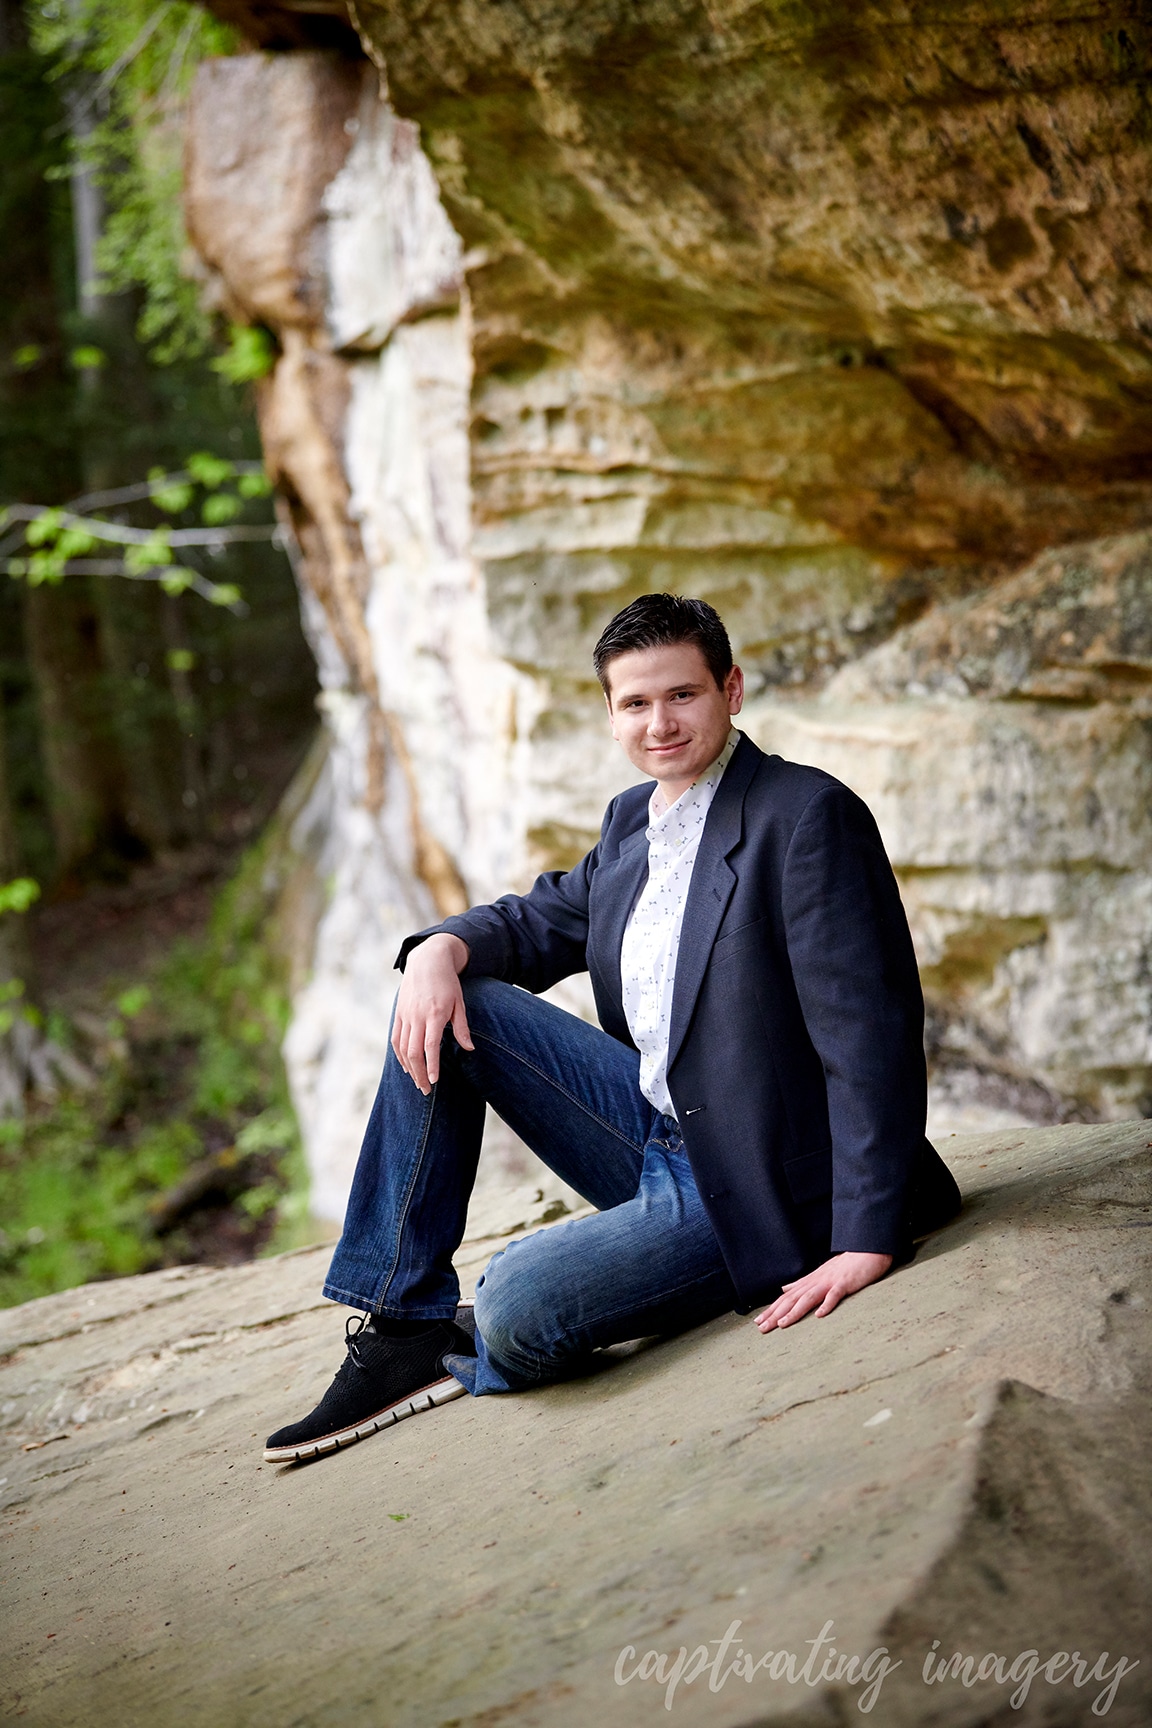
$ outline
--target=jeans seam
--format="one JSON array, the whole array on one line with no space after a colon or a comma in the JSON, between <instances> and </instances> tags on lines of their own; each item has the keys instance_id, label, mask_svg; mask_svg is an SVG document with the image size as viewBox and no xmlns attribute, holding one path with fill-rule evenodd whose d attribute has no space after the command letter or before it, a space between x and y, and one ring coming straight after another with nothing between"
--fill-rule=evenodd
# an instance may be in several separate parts
<instances>
[{"instance_id":1,"label":"jeans seam","mask_svg":"<svg viewBox=\"0 0 1152 1728\"><path fill-rule=\"evenodd\" d=\"M632 1149L642 1153L648 1142L647 1138L642 1142L634 1142L613 1124L587 1105L584 1101L534 1063L521 1052L505 1045L490 1035L478 1032L473 1035L476 1042L484 1042L524 1065L600 1126L608 1131Z\"/></svg>"},{"instance_id":2,"label":"jeans seam","mask_svg":"<svg viewBox=\"0 0 1152 1728\"><path fill-rule=\"evenodd\" d=\"M426 1151L437 1100L437 1089L434 1085L420 1143L396 1225L394 1255L373 1304L373 1311L379 1310L386 1297L388 1287L397 1275L403 1249L403 1237L412 1198L422 1167Z\"/></svg>"}]
</instances>

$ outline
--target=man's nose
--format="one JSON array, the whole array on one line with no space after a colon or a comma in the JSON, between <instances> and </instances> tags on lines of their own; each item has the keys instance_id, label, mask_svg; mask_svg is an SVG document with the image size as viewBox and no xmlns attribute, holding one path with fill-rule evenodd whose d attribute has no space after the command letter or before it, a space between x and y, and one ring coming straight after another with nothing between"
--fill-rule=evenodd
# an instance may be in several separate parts
<instances>
[{"instance_id":1,"label":"man's nose","mask_svg":"<svg viewBox=\"0 0 1152 1728\"><path fill-rule=\"evenodd\" d=\"M678 724L676 715L674 710L656 702L652 707L648 728L649 734L655 737L665 737L675 733Z\"/></svg>"}]
</instances>

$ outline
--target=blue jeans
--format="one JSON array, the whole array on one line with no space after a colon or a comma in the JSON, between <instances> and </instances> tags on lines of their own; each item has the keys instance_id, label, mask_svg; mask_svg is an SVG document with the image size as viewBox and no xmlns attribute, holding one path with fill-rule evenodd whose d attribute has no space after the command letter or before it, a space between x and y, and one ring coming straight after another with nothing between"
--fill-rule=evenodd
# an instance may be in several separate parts
<instances>
[{"instance_id":1,"label":"blue jeans","mask_svg":"<svg viewBox=\"0 0 1152 1728\"><path fill-rule=\"evenodd\" d=\"M460 1290L451 1258L459 1245L476 1171L487 1103L568 1184L599 1209L595 1215L560 1223L515 1242L493 1257L476 1287L477 1355L449 1357L449 1367L473 1394L523 1389L585 1372L594 1349L627 1340L684 1330L731 1310L739 1301L694 1181L676 1122L654 1110L638 1089L638 1053L563 1010L502 982L481 977L463 982L473 1052L464 1051L447 1030L442 1044L440 1080L426 1098L389 1052L361 1150L344 1223L323 1293L332 1300L404 1320L452 1318Z\"/></svg>"}]
</instances>

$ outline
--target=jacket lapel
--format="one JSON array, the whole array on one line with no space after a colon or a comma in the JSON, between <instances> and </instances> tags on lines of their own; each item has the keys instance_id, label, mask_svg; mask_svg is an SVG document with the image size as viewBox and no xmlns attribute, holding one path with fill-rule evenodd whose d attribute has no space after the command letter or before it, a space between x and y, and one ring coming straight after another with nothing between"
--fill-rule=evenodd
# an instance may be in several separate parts
<instances>
[{"instance_id":1,"label":"jacket lapel","mask_svg":"<svg viewBox=\"0 0 1152 1728\"><path fill-rule=\"evenodd\" d=\"M642 889L648 871L647 807L640 827L622 840L615 858L599 865L595 873L589 915L588 965L594 981L601 982L607 1000L618 1008L623 1022L621 966L621 948L628 917Z\"/></svg>"},{"instance_id":2,"label":"jacket lapel","mask_svg":"<svg viewBox=\"0 0 1152 1728\"><path fill-rule=\"evenodd\" d=\"M690 1022L715 940L737 879L726 859L742 837L744 797L762 754L745 734L736 749L718 787L707 816L692 874L680 935L671 1016L667 1070L671 1071ZM617 945L617 984L619 980L619 949Z\"/></svg>"}]
</instances>

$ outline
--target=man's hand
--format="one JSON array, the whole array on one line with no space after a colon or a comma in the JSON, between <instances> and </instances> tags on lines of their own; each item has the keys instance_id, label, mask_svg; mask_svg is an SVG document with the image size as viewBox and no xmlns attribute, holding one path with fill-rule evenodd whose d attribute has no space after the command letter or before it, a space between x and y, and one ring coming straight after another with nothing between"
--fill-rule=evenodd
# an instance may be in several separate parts
<instances>
[{"instance_id":1,"label":"man's hand","mask_svg":"<svg viewBox=\"0 0 1152 1728\"><path fill-rule=\"evenodd\" d=\"M397 999L391 1042L398 1061L425 1096L439 1078L441 1038L450 1023L457 1041L466 1051L474 1048L469 1031L459 974L468 963L469 949L462 939L447 932L429 937L409 954Z\"/></svg>"},{"instance_id":2,"label":"man's hand","mask_svg":"<svg viewBox=\"0 0 1152 1728\"><path fill-rule=\"evenodd\" d=\"M754 1319L762 1334L792 1324L814 1308L818 1317L829 1314L842 1299L881 1279L892 1266L892 1255L855 1252L844 1252L834 1256L799 1280L783 1285L781 1296Z\"/></svg>"}]
</instances>

